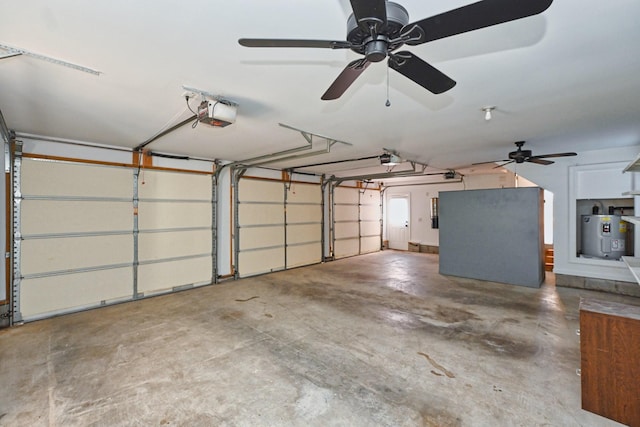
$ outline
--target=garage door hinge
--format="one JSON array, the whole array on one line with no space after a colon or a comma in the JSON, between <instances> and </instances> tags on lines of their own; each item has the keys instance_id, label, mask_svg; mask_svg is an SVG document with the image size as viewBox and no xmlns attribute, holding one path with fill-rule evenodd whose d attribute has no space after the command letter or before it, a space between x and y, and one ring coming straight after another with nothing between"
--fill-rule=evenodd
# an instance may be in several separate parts
<instances>
[{"instance_id":1,"label":"garage door hinge","mask_svg":"<svg viewBox=\"0 0 640 427\"><path fill-rule=\"evenodd\" d=\"M0 319L10 318L12 314L12 312L10 311L4 313L0 313Z\"/></svg>"}]
</instances>

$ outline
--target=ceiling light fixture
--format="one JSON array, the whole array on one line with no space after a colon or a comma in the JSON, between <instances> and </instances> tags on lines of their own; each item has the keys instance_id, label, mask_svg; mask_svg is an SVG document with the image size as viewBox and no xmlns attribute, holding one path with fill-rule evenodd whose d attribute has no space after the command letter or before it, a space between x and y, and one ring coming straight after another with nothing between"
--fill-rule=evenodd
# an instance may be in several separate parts
<instances>
[{"instance_id":1,"label":"ceiling light fixture","mask_svg":"<svg viewBox=\"0 0 640 427\"><path fill-rule=\"evenodd\" d=\"M487 106L482 108L480 110L485 112L484 120L489 121L492 119L492 111L496 109L496 107L494 106Z\"/></svg>"}]
</instances>

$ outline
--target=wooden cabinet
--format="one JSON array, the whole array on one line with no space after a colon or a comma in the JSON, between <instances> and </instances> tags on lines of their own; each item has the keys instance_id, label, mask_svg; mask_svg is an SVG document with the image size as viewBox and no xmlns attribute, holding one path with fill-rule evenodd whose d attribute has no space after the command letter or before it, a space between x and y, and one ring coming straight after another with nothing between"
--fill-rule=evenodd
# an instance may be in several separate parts
<instances>
[{"instance_id":1,"label":"wooden cabinet","mask_svg":"<svg viewBox=\"0 0 640 427\"><path fill-rule=\"evenodd\" d=\"M633 427L640 427L640 307L617 303L583 299L580 304L580 334L582 405L583 409Z\"/></svg>"}]
</instances>

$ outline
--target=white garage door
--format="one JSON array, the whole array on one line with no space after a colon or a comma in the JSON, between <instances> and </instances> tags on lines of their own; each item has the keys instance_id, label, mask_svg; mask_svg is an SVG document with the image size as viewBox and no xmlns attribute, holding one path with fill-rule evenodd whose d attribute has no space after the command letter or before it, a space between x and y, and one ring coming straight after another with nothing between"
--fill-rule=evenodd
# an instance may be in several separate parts
<instances>
[{"instance_id":1,"label":"white garage door","mask_svg":"<svg viewBox=\"0 0 640 427\"><path fill-rule=\"evenodd\" d=\"M320 184L293 182L244 177L239 180L237 194L237 258L238 277L245 277L322 262L322 193Z\"/></svg>"},{"instance_id":2,"label":"white garage door","mask_svg":"<svg viewBox=\"0 0 640 427\"><path fill-rule=\"evenodd\" d=\"M138 254L137 287L138 296L148 295L213 283L212 238L212 177L208 174L152 170L147 170L139 177L138 194L139 199L138 206Z\"/></svg>"},{"instance_id":3,"label":"white garage door","mask_svg":"<svg viewBox=\"0 0 640 427\"><path fill-rule=\"evenodd\" d=\"M14 244L14 321L35 319L84 308L132 298L133 289L133 260L134 256L132 203L133 197L133 170L128 168L61 162L24 158L14 162L14 191L17 195L14 210L16 238Z\"/></svg>"},{"instance_id":4,"label":"white garage door","mask_svg":"<svg viewBox=\"0 0 640 427\"><path fill-rule=\"evenodd\" d=\"M148 170L139 171L130 167L17 157L14 162L14 272L13 289L14 321L28 321L165 292L211 283L213 274L212 219L212 179L210 174Z\"/></svg>"}]
</instances>

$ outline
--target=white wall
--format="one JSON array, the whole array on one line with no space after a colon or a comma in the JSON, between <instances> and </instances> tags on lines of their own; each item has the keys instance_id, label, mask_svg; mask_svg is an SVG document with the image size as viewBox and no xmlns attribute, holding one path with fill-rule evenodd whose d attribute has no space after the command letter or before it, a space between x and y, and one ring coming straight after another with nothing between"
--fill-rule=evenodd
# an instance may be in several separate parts
<instances>
[{"instance_id":1,"label":"white wall","mask_svg":"<svg viewBox=\"0 0 640 427\"><path fill-rule=\"evenodd\" d=\"M576 199L595 198L620 198L622 191L630 190L634 180L638 181L638 174L622 173L623 166L635 158L640 150L640 146L627 147L580 152L577 157L557 158L554 165L546 166L524 163L517 166L517 173L554 193L554 247L555 253L554 272L569 275L634 282L634 278L622 262L606 260L590 260L576 257ZM601 175L603 179L576 180L571 178L572 172L576 176L575 170L581 168L585 169L604 170L612 167L619 168L620 174L615 171Z\"/></svg>"},{"instance_id":2,"label":"white wall","mask_svg":"<svg viewBox=\"0 0 640 427\"><path fill-rule=\"evenodd\" d=\"M514 173L508 172L465 176L462 182L458 180L444 181L440 178L436 181L422 184L396 182L398 183L389 182L385 183L384 198L386 205L391 195L409 194L411 210L410 217L410 236L409 241L426 245L439 246L439 230L431 228L431 219L430 215L431 203L431 198L438 197L440 191L450 191L494 188L508 188L516 186ZM383 239L386 239L386 227L383 227ZM384 213L386 221L386 210Z\"/></svg>"}]
</instances>

